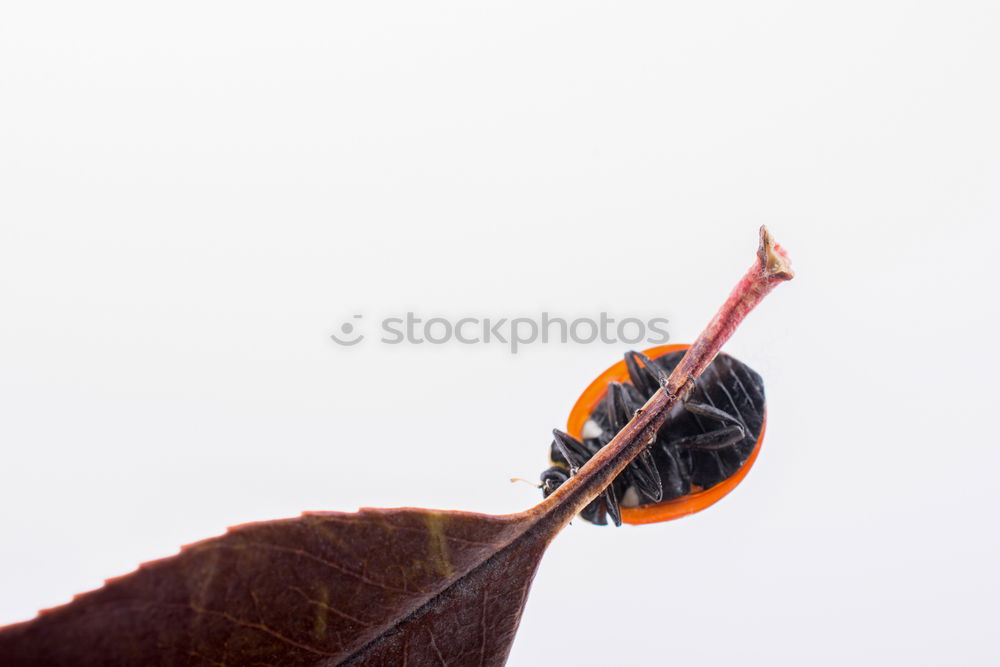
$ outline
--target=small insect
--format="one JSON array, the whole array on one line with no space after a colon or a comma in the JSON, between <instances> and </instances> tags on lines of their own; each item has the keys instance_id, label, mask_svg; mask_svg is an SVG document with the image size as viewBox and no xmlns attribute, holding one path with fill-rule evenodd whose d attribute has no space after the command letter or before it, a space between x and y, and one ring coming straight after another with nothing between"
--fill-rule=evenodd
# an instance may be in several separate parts
<instances>
[{"instance_id":1,"label":"small insect","mask_svg":"<svg viewBox=\"0 0 1000 667\"><path fill-rule=\"evenodd\" d=\"M720 353L698 380L690 394L674 407L653 443L626 468L604 492L581 512L582 518L597 525L606 525L608 515L615 525L652 523L670 520L703 510L726 495L742 480L758 455L765 427L765 400L762 377L739 360ZM669 345L653 348L643 353L629 351L620 362L606 370L584 391L571 412L566 432L556 429L550 451L551 466L540 475L543 497L550 495L617 434L656 391L664 385L689 345Z\"/></svg>"}]
</instances>

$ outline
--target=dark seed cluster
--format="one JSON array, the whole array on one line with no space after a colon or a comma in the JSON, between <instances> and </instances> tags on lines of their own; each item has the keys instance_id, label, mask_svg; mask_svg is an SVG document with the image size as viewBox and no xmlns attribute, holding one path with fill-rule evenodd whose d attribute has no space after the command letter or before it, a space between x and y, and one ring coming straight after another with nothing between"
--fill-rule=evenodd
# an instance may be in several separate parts
<instances>
[{"instance_id":1,"label":"dark seed cluster","mask_svg":"<svg viewBox=\"0 0 1000 667\"><path fill-rule=\"evenodd\" d=\"M690 395L670 414L653 443L620 474L604 493L581 512L583 519L598 525L606 525L608 515L617 526L621 523L621 505L643 505L679 498L700 489L707 489L728 478L740 469L754 449L763 425L765 402L762 377L744 364L726 354L719 354L700 377ZM541 487L545 498L552 493L616 435L666 380L685 352L679 350L652 361L641 353L631 351L625 354L629 382L609 384L606 394L588 418L601 433L581 440L555 429L550 455L553 465L541 474Z\"/></svg>"}]
</instances>

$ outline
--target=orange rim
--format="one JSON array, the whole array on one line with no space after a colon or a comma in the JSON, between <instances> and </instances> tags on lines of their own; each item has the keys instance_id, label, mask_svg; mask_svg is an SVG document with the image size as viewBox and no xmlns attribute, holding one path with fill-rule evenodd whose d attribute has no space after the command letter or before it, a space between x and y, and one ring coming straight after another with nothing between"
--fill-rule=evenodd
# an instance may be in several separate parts
<instances>
[{"instance_id":1,"label":"orange rim","mask_svg":"<svg viewBox=\"0 0 1000 667\"><path fill-rule=\"evenodd\" d=\"M757 458L766 428L766 409L761 431L754 448L744 465L730 477L709 489L696 491L680 498L629 508L621 507L622 522L635 525L667 521L698 512L712 505L728 494L742 481ZM584 425L592 412L604 397L610 382L625 382L630 379L624 359L610 367L595 379L583 392L571 411L567 425L567 433L581 440ZM643 352L652 360L676 351L686 350L691 346L686 344L675 344L655 347Z\"/></svg>"}]
</instances>

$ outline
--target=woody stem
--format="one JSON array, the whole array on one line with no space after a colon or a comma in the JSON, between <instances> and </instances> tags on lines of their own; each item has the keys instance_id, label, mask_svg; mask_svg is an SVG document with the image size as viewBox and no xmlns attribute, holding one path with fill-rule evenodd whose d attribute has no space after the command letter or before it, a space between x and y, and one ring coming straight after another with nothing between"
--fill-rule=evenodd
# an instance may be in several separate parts
<instances>
[{"instance_id":1,"label":"woody stem","mask_svg":"<svg viewBox=\"0 0 1000 667\"><path fill-rule=\"evenodd\" d=\"M760 230L760 243L754 264L736 285L725 302L670 375L666 387L656 391L643 407L619 433L549 497L529 512L550 512L546 520L557 523L552 527L557 531L590 503L652 442L675 404L690 392L700 374L704 371L749 312L776 286L794 276L787 254L772 238L763 225Z\"/></svg>"}]
</instances>

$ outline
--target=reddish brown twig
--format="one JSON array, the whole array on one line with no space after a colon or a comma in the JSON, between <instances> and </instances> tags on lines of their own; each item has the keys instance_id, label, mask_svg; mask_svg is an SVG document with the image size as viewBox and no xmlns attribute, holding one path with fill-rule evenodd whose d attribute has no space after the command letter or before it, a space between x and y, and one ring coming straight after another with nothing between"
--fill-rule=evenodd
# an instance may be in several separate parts
<instances>
[{"instance_id":1,"label":"reddish brown twig","mask_svg":"<svg viewBox=\"0 0 1000 667\"><path fill-rule=\"evenodd\" d=\"M794 275L785 251L775 243L766 228L760 228L760 243L754 264L738 283L726 301L671 374L666 388L657 391L631 421L572 477L543 502L526 513L549 514L542 522L557 522L560 527L569 521L600 494L654 439L674 405L692 389L696 380L711 362L745 317L778 283L791 279Z\"/></svg>"}]
</instances>

